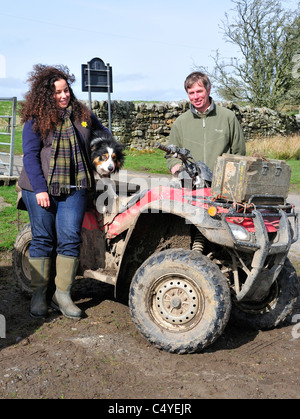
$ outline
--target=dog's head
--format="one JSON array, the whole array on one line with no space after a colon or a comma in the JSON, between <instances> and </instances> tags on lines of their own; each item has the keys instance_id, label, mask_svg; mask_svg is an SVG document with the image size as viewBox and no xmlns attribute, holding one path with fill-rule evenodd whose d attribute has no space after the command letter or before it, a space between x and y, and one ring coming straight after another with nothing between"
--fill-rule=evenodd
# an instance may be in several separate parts
<instances>
[{"instance_id":1,"label":"dog's head","mask_svg":"<svg viewBox=\"0 0 300 419\"><path fill-rule=\"evenodd\" d=\"M111 134L103 130L97 130L92 133L92 137L90 145L91 151L91 160L95 171L101 176L110 174L116 172L120 170L124 162L124 152L123 154L124 146L115 140Z\"/></svg>"}]
</instances>

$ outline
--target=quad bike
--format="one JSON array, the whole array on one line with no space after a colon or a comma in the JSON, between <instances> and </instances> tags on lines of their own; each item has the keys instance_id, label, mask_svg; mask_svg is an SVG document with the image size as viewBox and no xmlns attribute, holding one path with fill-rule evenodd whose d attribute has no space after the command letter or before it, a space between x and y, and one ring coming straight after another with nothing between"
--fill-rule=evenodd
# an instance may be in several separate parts
<instances>
[{"instance_id":1,"label":"quad bike","mask_svg":"<svg viewBox=\"0 0 300 419\"><path fill-rule=\"evenodd\" d=\"M132 320L142 335L158 348L179 354L199 352L215 341L223 332L230 317L240 324L257 329L273 328L283 322L291 312L299 294L299 285L295 270L287 257L291 244L298 239L298 217L292 204L286 203L284 198L259 194L259 201L254 204L254 196L245 203L232 202L224 197L213 197L211 191L212 172L202 162L195 162L187 149L157 144L167 155L182 159L182 168L176 181L172 180L167 184L140 191L126 198L126 203L114 214L99 214L97 199L104 196L103 189L97 185L98 197L88 209L83 223L80 271L81 275L113 285L116 299L129 305ZM28 262L28 250L31 238L30 225L26 225L17 237L13 254L13 267L15 276L22 289L30 292L30 276Z\"/></svg>"}]
</instances>

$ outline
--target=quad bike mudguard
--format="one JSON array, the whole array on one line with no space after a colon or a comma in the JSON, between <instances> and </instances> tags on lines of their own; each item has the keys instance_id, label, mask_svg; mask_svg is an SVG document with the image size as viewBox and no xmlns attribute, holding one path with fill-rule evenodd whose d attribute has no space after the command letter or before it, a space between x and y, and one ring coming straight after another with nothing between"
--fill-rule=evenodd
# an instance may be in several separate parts
<instances>
[{"instance_id":1,"label":"quad bike mudguard","mask_svg":"<svg viewBox=\"0 0 300 419\"><path fill-rule=\"evenodd\" d=\"M292 242L291 234L288 222L288 218L285 212L279 209L280 219L278 234L279 240L275 243L270 243L262 215L259 211L255 211L251 212L254 216L253 220L255 228L255 233L257 242L255 245L256 249L253 256L252 264L252 268L241 290L237 293L236 298L239 302L248 300L253 301L261 301L269 291L271 286L277 278L284 264ZM271 269L263 268L266 260L267 256L272 254L277 256L276 257L274 265ZM241 246L245 245L235 240L235 246ZM296 236L295 241L298 240Z\"/></svg>"}]
</instances>

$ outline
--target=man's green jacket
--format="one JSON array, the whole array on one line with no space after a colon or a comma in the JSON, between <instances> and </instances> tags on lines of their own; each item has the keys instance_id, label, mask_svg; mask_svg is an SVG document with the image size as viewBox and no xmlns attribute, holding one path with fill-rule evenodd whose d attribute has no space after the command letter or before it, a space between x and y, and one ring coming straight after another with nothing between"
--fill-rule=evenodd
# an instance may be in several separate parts
<instances>
[{"instance_id":1,"label":"man's green jacket","mask_svg":"<svg viewBox=\"0 0 300 419\"><path fill-rule=\"evenodd\" d=\"M217 106L211 98L211 105L205 113L199 114L192 105L190 109L178 117L173 124L170 135L168 140L168 144L173 144L183 148L188 148L196 161L200 160L213 170L216 158L224 153L245 155L246 150L243 132L239 123L234 113L228 109L218 105ZM173 166L182 162L178 159L174 158L170 158L167 162L168 168L171 170Z\"/></svg>"}]
</instances>

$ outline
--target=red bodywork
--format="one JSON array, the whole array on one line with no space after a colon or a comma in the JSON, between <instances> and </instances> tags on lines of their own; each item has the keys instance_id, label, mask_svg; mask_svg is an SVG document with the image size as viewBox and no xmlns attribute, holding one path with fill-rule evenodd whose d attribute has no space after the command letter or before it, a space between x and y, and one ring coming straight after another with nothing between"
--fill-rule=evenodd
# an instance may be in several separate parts
<instances>
[{"instance_id":1,"label":"red bodywork","mask_svg":"<svg viewBox=\"0 0 300 419\"><path fill-rule=\"evenodd\" d=\"M106 233L106 238L113 238L117 236L127 229L133 224L135 218L144 210L151 208L151 204L158 203L162 201L170 203L170 207L172 202L186 205L187 204L202 208L206 210L213 205L217 208L218 214L224 214L230 211L222 206L218 206L217 202L211 199L211 188L206 188L194 190L174 188L166 186L160 186L148 190L143 193L140 199L126 210L116 215L112 222L104 224L102 216L94 209L88 210L83 223L83 227L90 230L99 229L104 229ZM226 217L227 222L238 224L243 226L250 232L255 232L254 222L252 218L243 217L234 216L236 217ZM264 217L265 225L268 233L277 232L280 218L276 216L272 217ZM251 213L251 208L247 207L247 213ZM269 210L261 210L261 212L269 213ZM242 207L237 211L243 211Z\"/></svg>"}]
</instances>

